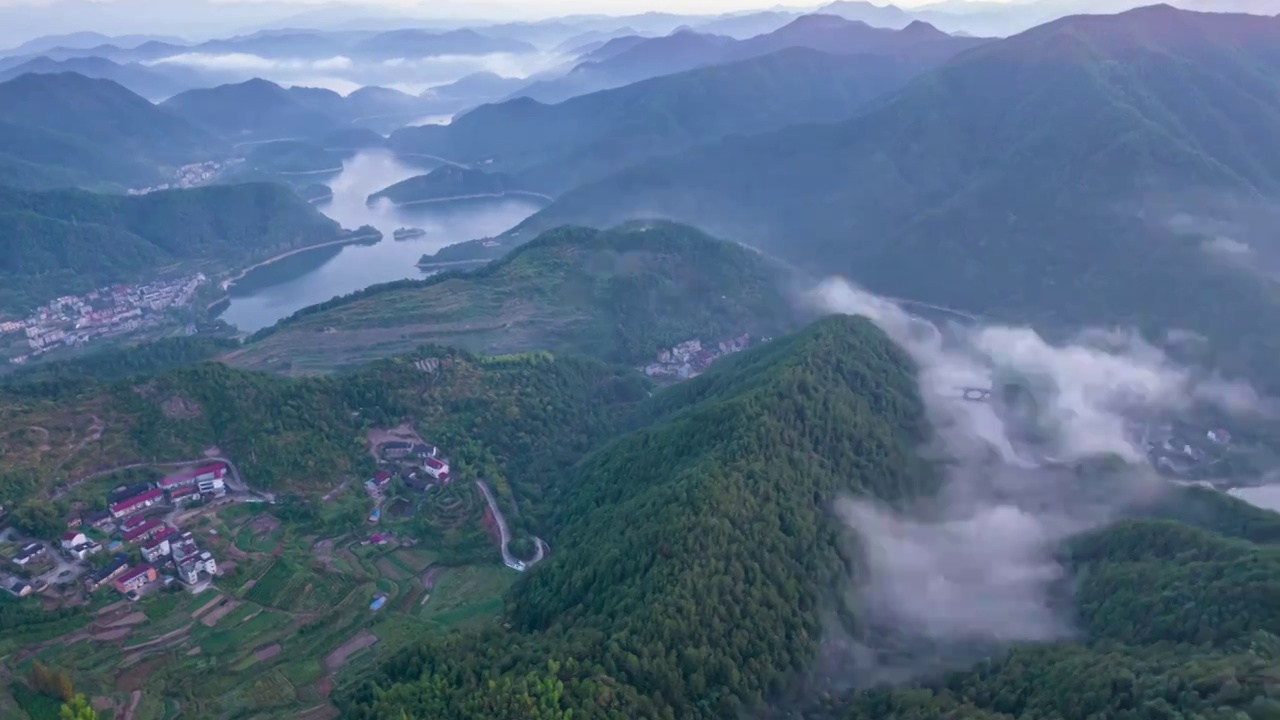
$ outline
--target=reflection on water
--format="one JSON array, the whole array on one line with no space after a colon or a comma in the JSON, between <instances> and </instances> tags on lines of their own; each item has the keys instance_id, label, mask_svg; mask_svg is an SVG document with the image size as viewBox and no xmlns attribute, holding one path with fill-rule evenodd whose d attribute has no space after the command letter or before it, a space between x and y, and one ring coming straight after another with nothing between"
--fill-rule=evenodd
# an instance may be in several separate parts
<instances>
[{"instance_id":1,"label":"reflection on water","mask_svg":"<svg viewBox=\"0 0 1280 720\"><path fill-rule=\"evenodd\" d=\"M1239 499L1261 508L1280 512L1280 485L1268 485L1266 486L1234 488L1228 492Z\"/></svg>"},{"instance_id":2,"label":"reflection on water","mask_svg":"<svg viewBox=\"0 0 1280 720\"><path fill-rule=\"evenodd\" d=\"M423 168L406 165L386 151L365 151L345 162L343 173L328 183L335 193L332 200L317 207L347 229L371 224L383 233L384 239L376 244L318 248L254 270L230 287L230 303L220 317L244 331L254 331L267 326L305 307L379 283L423 276L415 266L421 255L455 243L503 232L538 210L541 204L531 199L506 199L480 204L396 208L385 202L372 207L365 206L367 196L391 184L424 172ZM426 235L406 241L394 241L391 234L399 227L417 227L426 231Z\"/></svg>"}]
</instances>

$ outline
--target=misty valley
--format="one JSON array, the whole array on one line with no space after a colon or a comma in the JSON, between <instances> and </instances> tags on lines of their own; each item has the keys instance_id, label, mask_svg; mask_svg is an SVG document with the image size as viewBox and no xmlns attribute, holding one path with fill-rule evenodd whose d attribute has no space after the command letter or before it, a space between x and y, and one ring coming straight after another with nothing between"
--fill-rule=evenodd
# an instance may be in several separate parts
<instances>
[{"instance_id":1,"label":"misty valley","mask_svg":"<svg viewBox=\"0 0 1280 720\"><path fill-rule=\"evenodd\" d=\"M1280 172L1280 5L1274 0L943 2L756 7L746 0L532 3L248 0L0 0L0 243L0 718L22 720L578 720L763 718L781 720L1269 720L1280 717L1280 299L1275 290Z\"/></svg>"}]
</instances>

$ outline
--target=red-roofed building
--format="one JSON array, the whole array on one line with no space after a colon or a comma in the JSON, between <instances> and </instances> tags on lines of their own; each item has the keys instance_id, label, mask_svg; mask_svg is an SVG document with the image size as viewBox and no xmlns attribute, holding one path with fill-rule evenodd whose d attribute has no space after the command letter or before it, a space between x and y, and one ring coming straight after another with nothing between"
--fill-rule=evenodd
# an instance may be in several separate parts
<instances>
[{"instance_id":1,"label":"red-roofed building","mask_svg":"<svg viewBox=\"0 0 1280 720\"><path fill-rule=\"evenodd\" d=\"M424 462L424 469L430 476L438 480L447 482L449 478L449 466L446 462L438 458L427 458Z\"/></svg>"},{"instance_id":2,"label":"red-roofed building","mask_svg":"<svg viewBox=\"0 0 1280 720\"><path fill-rule=\"evenodd\" d=\"M154 563L161 557L168 556L171 552L170 538L177 532L174 528L165 527L154 536L143 544L141 552L145 560L150 563Z\"/></svg>"},{"instance_id":3,"label":"red-roofed building","mask_svg":"<svg viewBox=\"0 0 1280 720\"><path fill-rule=\"evenodd\" d=\"M140 589L150 582L154 582L158 578L158 574L153 566L144 563L130 570L121 576L115 583L116 589L123 594Z\"/></svg>"},{"instance_id":4,"label":"red-roofed building","mask_svg":"<svg viewBox=\"0 0 1280 720\"><path fill-rule=\"evenodd\" d=\"M160 518L151 518L144 524L124 533L122 538L125 543L132 543L151 538L167 527Z\"/></svg>"},{"instance_id":5,"label":"red-roofed building","mask_svg":"<svg viewBox=\"0 0 1280 720\"><path fill-rule=\"evenodd\" d=\"M160 481L160 488L167 490L190 485L209 484L216 480L220 481L224 480L228 469L225 463L219 462L183 471L167 476Z\"/></svg>"},{"instance_id":6,"label":"red-roofed building","mask_svg":"<svg viewBox=\"0 0 1280 720\"><path fill-rule=\"evenodd\" d=\"M200 495L200 489L195 485L186 485L168 490L168 496L171 503L178 504L198 499Z\"/></svg>"},{"instance_id":7,"label":"red-roofed building","mask_svg":"<svg viewBox=\"0 0 1280 720\"><path fill-rule=\"evenodd\" d=\"M121 531L128 531L140 526L146 522L147 518L143 516L133 516L124 519L120 524Z\"/></svg>"},{"instance_id":8,"label":"red-roofed building","mask_svg":"<svg viewBox=\"0 0 1280 720\"><path fill-rule=\"evenodd\" d=\"M163 490L153 489L123 500L111 505L109 509L113 517L119 518L133 513L150 506L163 498Z\"/></svg>"}]
</instances>

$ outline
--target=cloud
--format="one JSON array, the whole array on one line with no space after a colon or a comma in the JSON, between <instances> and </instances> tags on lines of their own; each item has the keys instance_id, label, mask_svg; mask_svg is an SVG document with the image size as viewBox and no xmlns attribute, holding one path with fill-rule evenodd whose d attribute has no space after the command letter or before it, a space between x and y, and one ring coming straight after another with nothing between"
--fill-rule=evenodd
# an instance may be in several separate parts
<instances>
[{"instance_id":1,"label":"cloud","mask_svg":"<svg viewBox=\"0 0 1280 720\"><path fill-rule=\"evenodd\" d=\"M1054 552L1070 536L1104 525L1159 495L1168 485L1149 468L1142 443L1144 422L1187 412L1205 404L1233 413L1258 410L1262 403L1249 386L1177 365L1161 350L1132 331L1092 329L1057 345L1028 328L997 325L938 325L907 313L899 305L840 280L826 280L809 294L810 304L823 311L866 316L909 353L917 365L920 390L935 436L924 452L946 473L940 493L908 509L891 509L863 499L843 498L835 509L854 535L866 575L853 598L862 619L879 634L887 633L916 649L910 656L884 653L863 638L852 642L853 671L861 682L897 681L972 659L973 648L1022 641L1045 641L1069 636L1073 629L1064 603L1065 573ZM1079 463L1090 463L1097 471L1077 472Z\"/></svg>"},{"instance_id":2,"label":"cloud","mask_svg":"<svg viewBox=\"0 0 1280 720\"><path fill-rule=\"evenodd\" d=\"M318 72L325 73L351 70L356 65L350 58L343 56L314 60L292 59L269 59L254 54L242 53L212 54L206 53L184 53L149 62L148 65L183 65L205 70L225 72Z\"/></svg>"}]
</instances>

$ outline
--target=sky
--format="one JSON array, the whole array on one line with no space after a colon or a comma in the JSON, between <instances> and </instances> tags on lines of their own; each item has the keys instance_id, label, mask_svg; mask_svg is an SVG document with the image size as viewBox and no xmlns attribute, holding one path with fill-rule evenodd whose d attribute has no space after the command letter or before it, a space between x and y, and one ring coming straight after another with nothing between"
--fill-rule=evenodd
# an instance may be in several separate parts
<instances>
[{"instance_id":1,"label":"sky","mask_svg":"<svg viewBox=\"0 0 1280 720\"><path fill-rule=\"evenodd\" d=\"M756 10L782 7L786 9L811 9L826 2L811 2L780 3L776 0L490 0L438 2L419 0L344 0L344 4L391 8L414 14L431 14L436 6L452 15L462 14L468 6L506 6L514 14L525 16L551 16L568 12L608 14L627 14L650 11L660 11L684 14L719 13L740 10ZM333 0L213 0L211 2L244 5L287 4L301 7L323 5ZM0 6L37 6L51 4L59 0L0 0ZM894 4L905 7L931 4L938 0L897 0ZM983 0L993 2L1018 2L1021 0ZM889 4L889 0L874 0L876 4ZM94 0L95 2L112 3L119 0ZM172 0L153 0L158 3Z\"/></svg>"}]
</instances>

